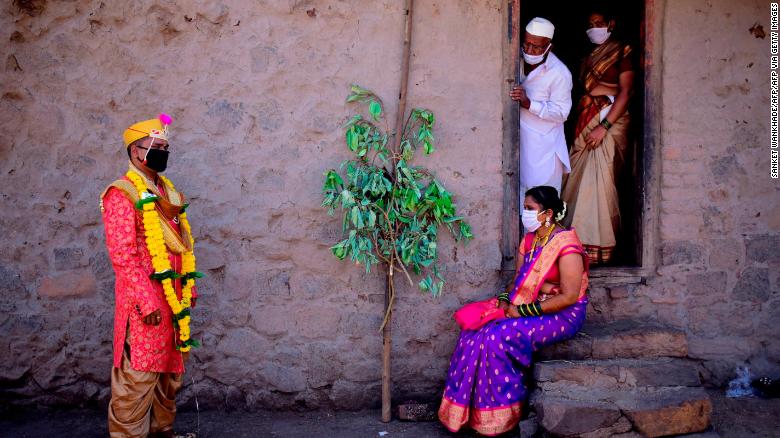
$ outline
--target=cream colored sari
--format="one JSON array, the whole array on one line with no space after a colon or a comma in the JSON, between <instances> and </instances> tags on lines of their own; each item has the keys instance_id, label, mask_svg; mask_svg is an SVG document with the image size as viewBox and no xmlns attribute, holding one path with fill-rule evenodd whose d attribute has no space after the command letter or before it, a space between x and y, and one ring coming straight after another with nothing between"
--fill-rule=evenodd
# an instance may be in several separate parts
<instances>
[{"instance_id":1,"label":"cream colored sari","mask_svg":"<svg viewBox=\"0 0 780 438\"><path fill-rule=\"evenodd\" d=\"M574 226L592 263L601 264L609 262L616 246L616 238L620 225L620 214L616 179L624 162L628 143L630 117L627 111L611 126L601 144L595 149L591 150L587 147L586 138L599 124L613 102L607 96L594 96L587 95L597 84L602 73L619 59L620 51L627 57L630 52L630 47L607 43L602 47L596 48L586 62L589 69L583 71L586 93L580 101L578 108L579 117L574 142L570 150L571 172L563 178L561 197L567 204L568 214L563 225Z\"/></svg>"}]
</instances>

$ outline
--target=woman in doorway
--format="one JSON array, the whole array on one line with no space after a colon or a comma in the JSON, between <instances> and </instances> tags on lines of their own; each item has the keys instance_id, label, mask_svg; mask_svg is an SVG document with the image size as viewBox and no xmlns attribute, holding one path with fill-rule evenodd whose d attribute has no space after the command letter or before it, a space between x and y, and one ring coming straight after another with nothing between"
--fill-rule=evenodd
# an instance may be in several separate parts
<instances>
[{"instance_id":1,"label":"woman in doorway","mask_svg":"<svg viewBox=\"0 0 780 438\"><path fill-rule=\"evenodd\" d=\"M580 79L584 87L584 94L578 105L578 117L574 134L574 143L570 149L571 173L563 178L562 199L568 203L570 212L567 224L575 227L593 264L604 264L610 261L616 245L617 234L620 224L620 215L616 180L623 164L628 143L629 121L628 104L633 91L634 73L631 60L632 48L611 37L617 23L605 10L589 14L587 36L595 46L583 63L580 74Z\"/></svg>"},{"instance_id":2,"label":"woman in doorway","mask_svg":"<svg viewBox=\"0 0 780 438\"><path fill-rule=\"evenodd\" d=\"M518 247L518 263L515 278L504 293L495 298L467 305L456 313L456 318L463 328L464 320L458 318L459 313L470 306L479 305L486 309L482 314L491 313L499 316L472 324L462 330L451 360L442 401L438 415L444 426L455 433L466 424L479 433L490 436L502 434L516 427L521 417L522 407L529 394L524 381L531 376L532 353L548 345L571 338L581 327L585 318L587 303L587 256L574 230L564 228L559 222L566 216L566 206L560 199L555 188L548 186L538 186L527 191L524 202L523 225L529 232Z\"/></svg>"}]
</instances>

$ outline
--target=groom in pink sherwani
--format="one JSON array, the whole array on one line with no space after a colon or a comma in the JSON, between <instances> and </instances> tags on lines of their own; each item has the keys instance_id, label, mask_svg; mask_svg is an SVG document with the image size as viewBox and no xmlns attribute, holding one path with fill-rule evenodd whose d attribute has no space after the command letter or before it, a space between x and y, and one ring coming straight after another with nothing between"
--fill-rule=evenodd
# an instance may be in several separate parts
<instances>
[{"instance_id":1,"label":"groom in pink sherwani","mask_svg":"<svg viewBox=\"0 0 780 438\"><path fill-rule=\"evenodd\" d=\"M116 275L115 296L114 351L111 384L112 395L109 407L109 431L111 437L174 437L173 426L176 410L175 397L183 382L184 362L188 353L178 352L172 312L165 298L162 284L149 276L155 272L147 245L141 210L137 209L133 197L138 197L129 179L125 176L111 184L101 196L101 209L105 227L107 248ZM167 166L168 150L167 131L157 118L134 124L124 132L124 141L130 160L130 170L144 179L151 190L159 193L162 215L172 198L183 200L183 196L168 189L158 176ZM168 250L170 262L174 272L181 273L183 257ZM177 210L169 221L172 229L181 237ZM174 279L173 285L177 295L181 297L181 279ZM193 290L192 306L194 308L197 294Z\"/></svg>"}]
</instances>

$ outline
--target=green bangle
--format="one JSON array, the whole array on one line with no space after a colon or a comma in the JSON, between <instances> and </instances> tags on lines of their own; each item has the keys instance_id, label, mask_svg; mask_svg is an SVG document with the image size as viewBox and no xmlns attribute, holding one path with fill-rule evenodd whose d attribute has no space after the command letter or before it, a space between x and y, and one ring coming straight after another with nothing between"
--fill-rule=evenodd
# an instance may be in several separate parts
<instances>
[{"instance_id":1,"label":"green bangle","mask_svg":"<svg viewBox=\"0 0 780 438\"><path fill-rule=\"evenodd\" d=\"M521 304L517 306L518 313L522 316L541 316L543 313L541 305L537 300L529 304Z\"/></svg>"},{"instance_id":2,"label":"green bangle","mask_svg":"<svg viewBox=\"0 0 780 438\"><path fill-rule=\"evenodd\" d=\"M610 123L605 117L600 123L601 126L608 130L613 126L612 123Z\"/></svg>"}]
</instances>

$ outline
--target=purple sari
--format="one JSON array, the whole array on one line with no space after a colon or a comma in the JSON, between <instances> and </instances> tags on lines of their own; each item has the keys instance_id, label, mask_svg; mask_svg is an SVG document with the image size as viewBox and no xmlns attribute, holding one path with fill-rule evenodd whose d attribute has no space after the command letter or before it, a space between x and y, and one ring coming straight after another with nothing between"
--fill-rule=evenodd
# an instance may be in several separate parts
<instances>
[{"instance_id":1,"label":"purple sari","mask_svg":"<svg viewBox=\"0 0 780 438\"><path fill-rule=\"evenodd\" d=\"M445 427L454 432L466 424L479 433L490 436L504 433L517 426L522 413L522 405L529 396L525 381L531 377L532 353L548 345L571 338L579 331L584 321L588 300L585 293L588 281L585 270L579 298L575 304L558 312L535 317L507 318L489 322L477 330L462 330L452 357L438 417ZM558 277L557 259L572 252L582 254L587 264L587 257L579 240L573 230L561 230L555 234L544 247L536 249L533 254L527 254L530 233L520 246L519 256L523 262L519 269L514 289L510 297L513 304L529 303L536 299L541 285Z\"/></svg>"}]
</instances>

